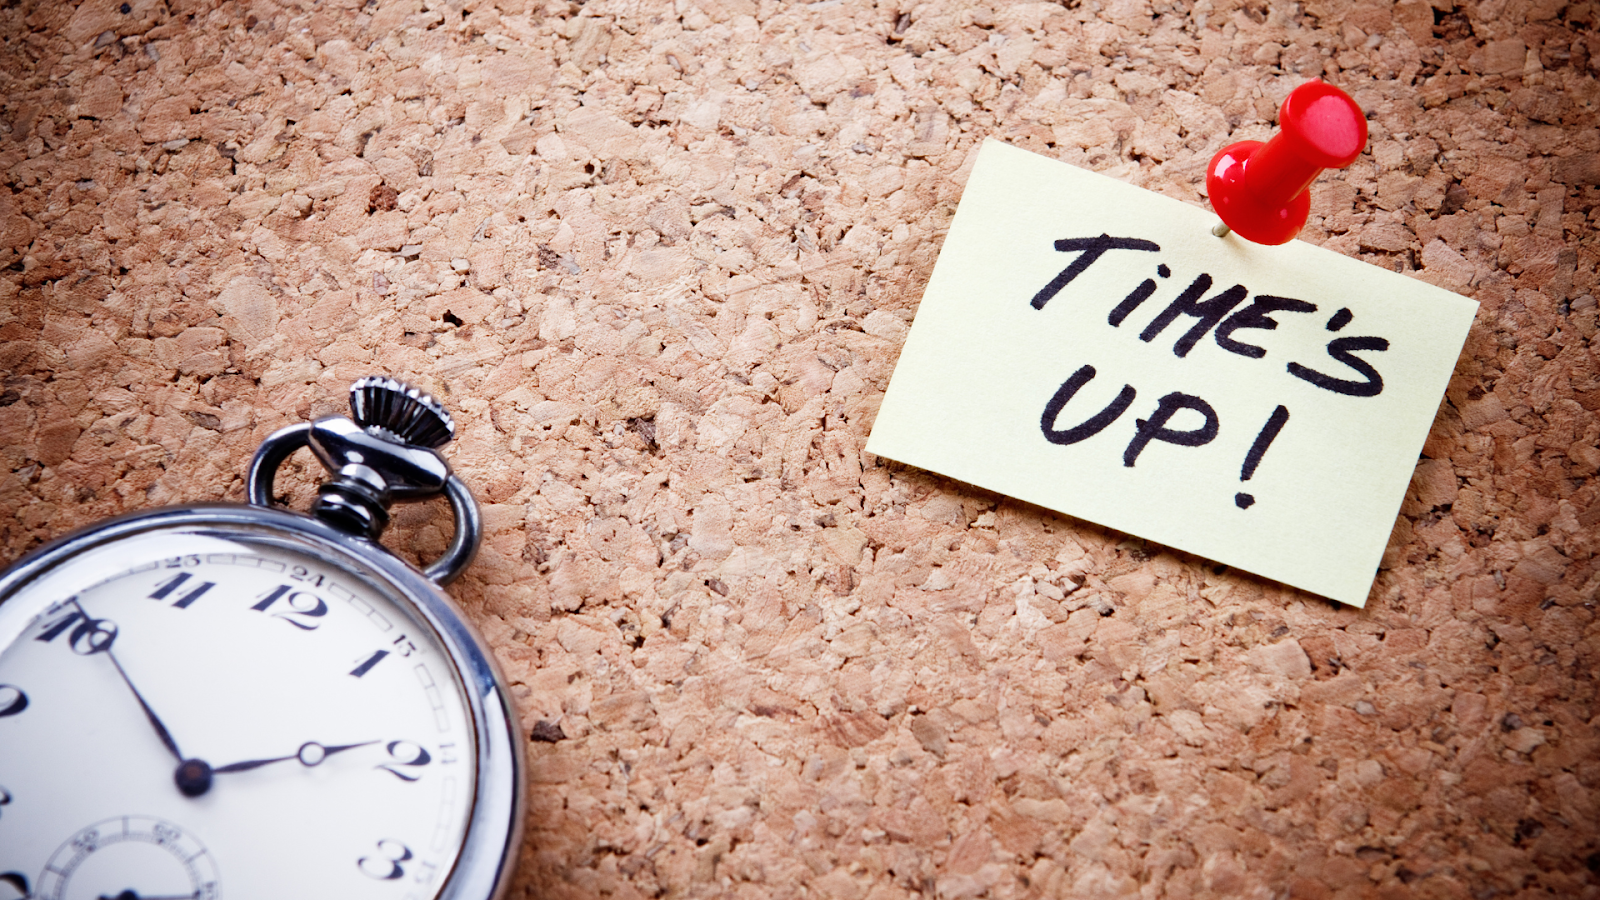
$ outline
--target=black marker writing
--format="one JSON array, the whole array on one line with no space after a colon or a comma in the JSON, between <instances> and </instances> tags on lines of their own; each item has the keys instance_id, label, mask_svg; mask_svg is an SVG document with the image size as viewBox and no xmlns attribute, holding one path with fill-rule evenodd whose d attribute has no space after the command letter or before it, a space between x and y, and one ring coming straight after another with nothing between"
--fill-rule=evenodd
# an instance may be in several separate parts
<instances>
[{"instance_id":1,"label":"black marker writing","mask_svg":"<svg viewBox=\"0 0 1600 900\"><path fill-rule=\"evenodd\" d=\"M1206 299L1205 295L1215 283L1210 273L1202 273L1139 333L1140 339L1149 344L1182 315L1197 320L1173 345L1174 355L1184 359L1209 332L1221 348L1238 355L1258 359L1267 355L1267 348L1234 338L1236 332L1249 329L1276 331L1280 322L1271 315L1278 312L1312 313L1319 307L1301 299L1258 294L1243 309L1234 310L1250 295L1246 286L1237 284ZM1347 396L1364 397L1381 394L1383 380L1374 365L1352 355L1356 351L1383 351L1389 342L1381 337L1339 338L1327 344L1328 355L1361 375L1361 380L1337 378L1299 363L1288 364L1289 373L1318 387ZM1052 244L1058 252L1078 253L1077 258L1032 297L1031 307L1041 309L1099 259L1112 250L1160 251L1160 246L1151 240L1102 234L1096 237L1056 239ZM1159 282L1147 277L1131 290L1109 313L1106 321L1115 328L1119 326L1158 290ZM1326 323L1327 331L1339 332L1354 319L1349 308L1341 308ZM1157 265L1157 275L1164 280L1173 273L1165 263Z\"/></svg>"},{"instance_id":2,"label":"black marker writing","mask_svg":"<svg viewBox=\"0 0 1600 900\"><path fill-rule=\"evenodd\" d=\"M1369 397L1379 395L1383 388L1383 379L1376 369L1365 361L1352 355L1353 351L1383 351L1388 349L1389 343L1386 338L1368 336L1335 338L1327 346L1328 355L1364 376L1364 381L1339 379L1314 370L1295 362L1290 362L1286 367L1291 374L1321 388L1343 395L1357 397Z\"/></svg>"},{"instance_id":3,"label":"black marker writing","mask_svg":"<svg viewBox=\"0 0 1600 900\"><path fill-rule=\"evenodd\" d=\"M1244 285L1235 285L1206 300L1199 299L1212 285L1211 275L1202 273L1189 287L1147 326L1139 336L1142 341L1149 343L1182 314L1198 318L1197 322L1174 346L1174 354L1180 358L1185 357L1195 344L1236 306L1246 298L1248 292Z\"/></svg>"},{"instance_id":4,"label":"black marker writing","mask_svg":"<svg viewBox=\"0 0 1600 900\"><path fill-rule=\"evenodd\" d=\"M1286 407L1278 405L1256 438L1247 454L1241 469L1240 481L1247 481L1252 478L1267 450L1289 419L1289 413ZM1250 493L1236 493L1235 502L1240 509L1248 509L1256 500Z\"/></svg>"},{"instance_id":5,"label":"black marker writing","mask_svg":"<svg viewBox=\"0 0 1600 900\"><path fill-rule=\"evenodd\" d=\"M1054 247L1059 252L1079 252L1080 256L1053 279L1033 297L1031 304L1034 309L1041 309L1061 290L1108 251L1122 249L1155 252L1161 249L1155 242L1133 238L1113 238L1106 233L1094 238L1055 240Z\"/></svg>"},{"instance_id":6,"label":"black marker writing","mask_svg":"<svg viewBox=\"0 0 1600 900\"><path fill-rule=\"evenodd\" d=\"M1253 330L1274 333L1283 323L1277 315L1317 313L1318 305L1298 298L1251 293L1243 283L1215 291L1214 276L1201 272L1137 334L1141 341L1150 344L1183 316L1194 320L1172 345L1172 354L1183 360L1209 334L1223 351L1252 360L1269 356L1267 341L1243 333ZM1200 396L1175 391L1162 396L1148 417L1134 420L1133 435L1123 454L1123 465L1131 469L1152 442L1196 448L1214 441L1220 429L1218 412ZM1082 412L1068 415L1066 428L1058 424L1066 408L1098 372L1086 363L1059 385L1045 405L1039 422L1044 439L1056 445L1075 445L1105 431L1133 406L1138 391L1130 384L1124 384L1114 399L1085 419ZM1379 336L1332 337L1326 345L1327 356L1347 369L1349 377L1339 377L1294 361L1287 362L1287 373L1318 388L1347 397L1372 397L1381 394L1385 383L1376 366L1356 353L1387 351L1390 340ZM1039 311L1106 254L1114 250L1160 252L1160 246L1152 241L1103 233L1096 237L1059 239L1052 242L1056 251L1077 256L1032 297L1030 306ZM1114 329L1119 327L1156 295L1173 272L1165 263L1157 263L1155 277L1144 278L1108 311L1107 322ZM1249 481L1289 419L1288 407L1279 404L1258 432L1241 467L1240 483ZM1326 331L1338 333L1354 320L1354 312L1341 306L1325 323ZM1256 503L1254 496L1240 490L1233 499L1241 510ZM1108 280L1101 277L1095 284L1097 289Z\"/></svg>"},{"instance_id":7,"label":"black marker writing","mask_svg":"<svg viewBox=\"0 0 1600 900\"><path fill-rule=\"evenodd\" d=\"M1136 423L1136 434L1124 453L1124 467L1133 467L1138 457L1152 441L1160 441L1181 446L1201 446L1214 439L1218 431L1218 417L1213 408L1201 398L1177 392L1173 392L1161 398L1155 411L1148 420L1139 418ZM1204 417L1204 423L1197 429L1182 431L1166 428L1167 423L1180 411L1186 409L1196 411Z\"/></svg>"},{"instance_id":8,"label":"black marker writing","mask_svg":"<svg viewBox=\"0 0 1600 900\"><path fill-rule=\"evenodd\" d=\"M1269 315L1274 312L1290 312L1309 313L1318 310L1314 304L1302 300L1264 295L1256 295L1250 305L1232 314L1217 329L1213 337L1217 344L1228 351L1251 358L1260 358L1266 355L1265 348L1233 340L1231 336L1238 330L1249 329L1276 330L1278 322Z\"/></svg>"},{"instance_id":9,"label":"black marker writing","mask_svg":"<svg viewBox=\"0 0 1600 900\"><path fill-rule=\"evenodd\" d=\"M1061 385L1046 405L1041 420L1041 427L1046 438L1054 444L1068 445L1082 441L1100 432L1118 418L1131 405L1137 393L1132 386L1125 384L1118 396L1104 409L1079 425L1064 429L1055 428L1056 420L1064 407L1082 387L1095 377L1096 371L1092 366L1086 365L1078 370Z\"/></svg>"},{"instance_id":10,"label":"black marker writing","mask_svg":"<svg viewBox=\"0 0 1600 900\"><path fill-rule=\"evenodd\" d=\"M1108 323L1114 327L1119 327L1123 320L1150 296L1156 290L1157 284L1153 279L1146 279L1127 296L1108 316ZM1158 266L1157 273L1161 278L1167 278L1171 274L1168 266L1162 264Z\"/></svg>"}]
</instances>

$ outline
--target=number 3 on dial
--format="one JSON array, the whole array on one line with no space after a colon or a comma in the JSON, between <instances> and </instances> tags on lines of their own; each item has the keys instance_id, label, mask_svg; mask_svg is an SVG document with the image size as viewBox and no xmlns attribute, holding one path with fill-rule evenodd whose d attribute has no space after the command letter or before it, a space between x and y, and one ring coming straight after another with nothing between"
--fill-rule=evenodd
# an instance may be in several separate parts
<instances>
[{"instance_id":1,"label":"number 3 on dial","mask_svg":"<svg viewBox=\"0 0 1600 900\"><path fill-rule=\"evenodd\" d=\"M404 874L402 864L413 859L413 853L406 845L399 841L391 839L382 839L377 842L377 847L380 857L361 857L358 861L358 866L365 875L380 880L396 880L402 878Z\"/></svg>"}]
</instances>

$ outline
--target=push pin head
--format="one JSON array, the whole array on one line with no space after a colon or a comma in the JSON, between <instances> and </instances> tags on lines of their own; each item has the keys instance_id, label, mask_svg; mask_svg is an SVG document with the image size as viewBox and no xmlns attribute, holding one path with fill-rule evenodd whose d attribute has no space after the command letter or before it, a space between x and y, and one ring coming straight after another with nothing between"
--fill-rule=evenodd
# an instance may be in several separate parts
<instances>
[{"instance_id":1,"label":"push pin head","mask_svg":"<svg viewBox=\"0 0 1600 900\"><path fill-rule=\"evenodd\" d=\"M1309 187L1323 168L1342 168L1352 163L1364 149L1368 134L1365 118L1357 104L1340 89L1314 79L1291 92L1280 109L1280 132L1267 142L1247 141L1232 144L1214 156L1207 171L1207 190L1214 208L1228 228L1251 241L1271 245L1282 244L1296 237L1309 216Z\"/></svg>"}]
</instances>

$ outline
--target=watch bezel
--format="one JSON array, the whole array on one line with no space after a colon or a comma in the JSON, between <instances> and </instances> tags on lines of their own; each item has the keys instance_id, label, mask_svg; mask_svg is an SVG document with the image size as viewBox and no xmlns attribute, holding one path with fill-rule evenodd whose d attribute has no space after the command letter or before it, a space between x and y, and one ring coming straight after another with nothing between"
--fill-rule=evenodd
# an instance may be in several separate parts
<instances>
[{"instance_id":1,"label":"watch bezel","mask_svg":"<svg viewBox=\"0 0 1600 900\"><path fill-rule=\"evenodd\" d=\"M507 891L521 846L525 800L525 776L519 720L494 657L472 629L454 601L423 574L375 542L341 532L321 520L289 510L237 504L193 504L132 513L105 520L52 541L27 554L0 574L0 608L20 589L66 565L85 552L126 539L155 532L168 531L290 549L320 558L405 606L434 633L456 672L472 719L476 748L472 809L457 858L435 896L436 900L499 900Z\"/></svg>"}]
</instances>

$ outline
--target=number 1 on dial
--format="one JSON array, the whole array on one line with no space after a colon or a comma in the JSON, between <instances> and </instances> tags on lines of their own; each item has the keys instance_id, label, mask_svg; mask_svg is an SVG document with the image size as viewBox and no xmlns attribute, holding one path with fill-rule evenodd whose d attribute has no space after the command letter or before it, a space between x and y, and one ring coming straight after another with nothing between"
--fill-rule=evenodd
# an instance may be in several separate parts
<instances>
[{"instance_id":1,"label":"number 1 on dial","mask_svg":"<svg viewBox=\"0 0 1600 900\"><path fill-rule=\"evenodd\" d=\"M388 650L377 650L358 664L353 670L349 672L349 675L359 678L363 676L381 661L385 657L390 654Z\"/></svg>"},{"instance_id":2,"label":"number 1 on dial","mask_svg":"<svg viewBox=\"0 0 1600 900\"><path fill-rule=\"evenodd\" d=\"M349 674L358 678L362 677L388 655L392 651L384 649L376 651L361 661ZM418 651L416 644L403 634L393 640L392 645L396 648L395 652L404 657L408 657ZM274 594L274 599L278 595Z\"/></svg>"}]
</instances>

